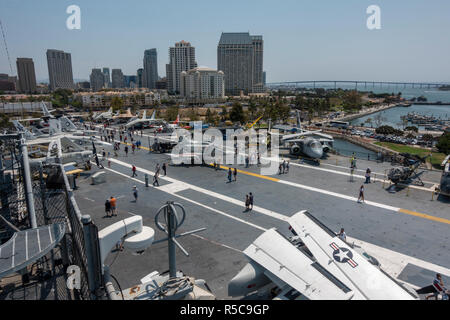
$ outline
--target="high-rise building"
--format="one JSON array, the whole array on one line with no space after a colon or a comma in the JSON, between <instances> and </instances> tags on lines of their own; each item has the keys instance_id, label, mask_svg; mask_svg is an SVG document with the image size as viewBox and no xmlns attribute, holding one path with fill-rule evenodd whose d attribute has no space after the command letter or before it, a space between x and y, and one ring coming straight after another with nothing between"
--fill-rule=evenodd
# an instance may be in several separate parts
<instances>
[{"instance_id":1,"label":"high-rise building","mask_svg":"<svg viewBox=\"0 0 450 320\"><path fill-rule=\"evenodd\" d=\"M218 46L217 57L218 69L224 72L225 76L225 93L228 95L239 95L243 90L244 94L262 92L264 91L263 78L263 41L262 36L253 36L248 33L222 33Z\"/></svg>"},{"instance_id":2,"label":"high-rise building","mask_svg":"<svg viewBox=\"0 0 450 320\"><path fill-rule=\"evenodd\" d=\"M122 69L112 69L112 87L115 88L123 88L124 86L124 76L121 70Z\"/></svg>"},{"instance_id":3,"label":"high-rise building","mask_svg":"<svg viewBox=\"0 0 450 320\"><path fill-rule=\"evenodd\" d=\"M0 74L0 91L16 91L16 85L17 81L15 81L15 77L11 77L7 74Z\"/></svg>"},{"instance_id":4,"label":"high-rise building","mask_svg":"<svg viewBox=\"0 0 450 320\"><path fill-rule=\"evenodd\" d=\"M50 90L55 90L59 88L66 89L74 89L74 85L72 69L71 54L60 50L49 49L47 52L47 59L49 75L50 86Z\"/></svg>"},{"instance_id":5,"label":"high-rise building","mask_svg":"<svg viewBox=\"0 0 450 320\"><path fill-rule=\"evenodd\" d=\"M174 47L169 47L169 64L166 65L166 73L168 86L168 91L172 93L180 93L180 75L182 71L188 71L192 69L197 67L197 63L195 60L195 47L192 47L189 42L182 41L176 43Z\"/></svg>"},{"instance_id":6,"label":"high-rise building","mask_svg":"<svg viewBox=\"0 0 450 320\"><path fill-rule=\"evenodd\" d=\"M224 73L210 68L202 67L198 67L187 71L182 71L180 79L180 95L189 99L217 99L224 98Z\"/></svg>"},{"instance_id":7,"label":"high-rise building","mask_svg":"<svg viewBox=\"0 0 450 320\"><path fill-rule=\"evenodd\" d=\"M124 86L127 88L136 88L137 86L137 76L135 75L124 75Z\"/></svg>"},{"instance_id":8,"label":"high-rise building","mask_svg":"<svg viewBox=\"0 0 450 320\"><path fill-rule=\"evenodd\" d=\"M90 87L94 93L95 92L98 91L104 87L105 79L104 74L101 69L97 69L93 68L90 77Z\"/></svg>"},{"instance_id":9,"label":"high-rise building","mask_svg":"<svg viewBox=\"0 0 450 320\"><path fill-rule=\"evenodd\" d=\"M36 80L34 64L32 58L17 58L16 65L17 63L17 71L19 79L18 80L18 90L23 93L32 93L36 92Z\"/></svg>"},{"instance_id":10,"label":"high-rise building","mask_svg":"<svg viewBox=\"0 0 450 320\"><path fill-rule=\"evenodd\" d=\"M161 79L159 79L156 83L156 89L167 90L167 78L165 77Z\"/></svg>"},{"instance_id":11,"label":"high-rise building","mask_svg":"<svg viewBox=\"0 0 450 320\"><path fill-rule=\"evenodd\" d=\"M144 74L144 70L145 69L141 68L137 70L137 87L139 88L143 88L144 86L143 78Z\"/></svg>"},{"instance_id":12,"label":"high-rise building","mask_svg":"<svg viewBox=\"0 0 450 320\"><path fill-rule=\"evenodd\" d=\"M104 82L103 87L106 88L111 88L111 82L110 73L110 69L108 68L103 68Z\"/></svg>"},{"instance_id":13,"label":"high-rise building","mask_svg":"<svg viewBox=\"0 0 450 320\"><path fill-rule=\"evenodd\" d=\"M263 74L263 83L265 89L266 86L266 71L264 71Z\"/></svg>"},{"instance_id":14,"label":"high-rise building","mask_svg":"<svg viewBox=\"0 0 450 320\"><path fill-rule=\"evenodd\" d=\"M144 68L143 86L150 89L155 89L156 87L156 81L158 80L157 57L157 50L155 49L144 50L144 54L143 63Z\"/></svg>"}]
</instances>

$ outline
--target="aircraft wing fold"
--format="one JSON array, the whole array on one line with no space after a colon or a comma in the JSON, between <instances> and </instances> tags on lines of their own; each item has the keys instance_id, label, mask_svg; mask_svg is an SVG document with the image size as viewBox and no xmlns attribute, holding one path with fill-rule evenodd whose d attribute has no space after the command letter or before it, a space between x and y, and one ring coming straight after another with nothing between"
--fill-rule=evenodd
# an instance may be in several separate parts
<instances>
[{"instance_id":1,"label":"aircraft wing fold","mask_svg":"<svg viewBox=\"0 0 450 320\"><path fill-rule=\"evenodd\" d=\"M356 294L355 298L382 300L406 300L415 299L411 294L393 279L358 253L352 249L352 247L338 237L333 231L329 229L307 211L302 211L289 218L288 222L319 263L327 267L327 269L343 282L347 284Z\"/></svg>"},{"instance_id":2,"label":"aircraft wing fold","mask_svg":"<svg viewBox=\"0 0 450 320\"><path fill-rule=\"evenodd\" d=\"M256 262L266 269L267 274L271 277L275 276L310 299L317 300L347 300L352 298L354 293L342 283L331 275L331 277L320 264L313 260L297 248L273 228L264 233L251 244L244 252L248 257Z\"/></svg>"}]
</instances>

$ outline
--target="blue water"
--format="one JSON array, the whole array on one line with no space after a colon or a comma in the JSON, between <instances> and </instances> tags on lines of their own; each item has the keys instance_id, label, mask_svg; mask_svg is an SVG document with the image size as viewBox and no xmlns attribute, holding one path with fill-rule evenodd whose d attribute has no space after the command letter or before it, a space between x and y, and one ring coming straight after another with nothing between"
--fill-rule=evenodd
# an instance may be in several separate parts
<instances>
[{"instance_id":1,"label":"blue water","mask_svg":"<svg viewBox=\"0 0 450 320\"><path fill-rule=\"evenodd\" d=\"M403 124L401 122L401 116L405 115L409 113L416 113L429 116L433 116L439 118L443 120L450 120L450 106L424 105L413 105L410 107L397 107L382 111L372 114L350 121L350 125L359 125L364 124L364 126L370 127L370 124L365 124L365 122L368 118L372 118L372 126L375 127L376 126L373 120L380 112L383 118L382 125L387 125L391 126L395 128L403 128ZM424 126L419 126L419 130L424 130ZM409 123L411 125L418 126L417 124L413 124Z\"/></svg>"},{"instance_id":2,"label":"blue water","mask_svg":"<svg viewBox=\"0 0 450 320\"><path fill-rule=\"evenodd\" d=\"M340 155L346 156L350 156L354 153L356 158L368 160L366 159L375 160L376 160L377 155L376 153L372 151L351 143L346 140L343 140L335 138L333 144L333 149L337 151Z\"/></svg>"},{"instance_id":3,"label":"blue water","mask_svg":"<svg viewBox=\"0 0 450 320\"><path fill-rule=\"evenodd\" d=\"M416 98L422 96L426 97L429 102L450 102L450 91L442 91L437 88L420 88L408 86L406 88L402 85L383 85L381 86L378 84L373 85L368 83L366 87L364 84L359 84L356 89L359 91L366 92L372 91L374 93L392 93L397 94L400 92L402 93L402 97L406 99ZM355 84L338 84L337 87L338 88L349 90L355 89ZM316 85L315 88L334 89L334 84L326 84L324 85ZM313 88L313 85L304 85L303 87L309 88Z\"/></svg>"}]
</instances>

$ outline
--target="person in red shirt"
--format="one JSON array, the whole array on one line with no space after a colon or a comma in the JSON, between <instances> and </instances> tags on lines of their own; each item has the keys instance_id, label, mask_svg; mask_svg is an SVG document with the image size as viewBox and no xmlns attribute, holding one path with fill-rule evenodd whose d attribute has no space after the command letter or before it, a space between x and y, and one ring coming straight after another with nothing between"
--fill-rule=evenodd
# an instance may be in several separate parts
<instances>
[{"instance_id":1,"label":"person in red shirt","mask_svg":"<svg viewBox=\"0 0 450 320\"><path fill-rule=\"evenodd\" d=\"M116 197L115 199L112 195L109 201L110 203L111 212L112 216L117 216L116 209Z\"/></svg>"}]
</instances>

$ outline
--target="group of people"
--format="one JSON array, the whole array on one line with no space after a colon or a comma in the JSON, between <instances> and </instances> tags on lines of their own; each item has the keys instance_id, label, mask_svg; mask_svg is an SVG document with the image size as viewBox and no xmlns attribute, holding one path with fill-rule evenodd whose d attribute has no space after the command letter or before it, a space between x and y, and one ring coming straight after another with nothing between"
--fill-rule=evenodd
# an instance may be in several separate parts
<instances>
[{"instance_id":1,"label":"group of people","mask_svg":"<svg viewBox=\"0 0 450 320\"><path fill-rule=\"evenodd\" d=\"M250 192L250 193L246 195L246 197L245 204L246 208L245 212L253 210L253 206L254 198L252 192Z\"/></svg>"},{"instance_id":2,"label":"group of people","mask_svg":"<svg viewBox=\"0 0 450 320\"><path fill-rule=\"evenodd\" d=\"M231 183L233 181L237 182L237 170L235 167L232 171L232 168L229 168L228 171L228 183ZM234 180L233 178L234 176Z\"/></svg>"},{"instance_id":3,"label":"group of people","mask_svg":"<svg viewBox=\"0 0 450 320\"><path fill-rule=\"evenodd\" d=\"M106 217L118 216L117 215L116 208L116 204L117 200L115 197L111 196L109 200L108 198L105 203L105 209Z\"/></svg>"},{"instance_id":4,"label":"group of people","mask_svg":"<svg viewBox=\"0 0 450 320\"><path fill-rule=\"evenodd\" d=\"M158 162L155 169L155 173L153 177L153 186L159 186L159 181L158 179L162 168L165 177L167 174L167 164L164 162L161 167ZM137 169L135 165L132 165L131 171L132 169L132 176L130 177L137 177Z\"/></svg>"},{"instance_id":5,"label":"group of people","mask_svg":"<svg viewBox=\"0 0 450 320\"><path fill-rule=\"evenodd\" d=\"M280 176L282 174L287 174L289 172L290 160L286 161L287 160L283 160L283 162L279 164L279 172Z\"/></svg>"}]
</instances>

